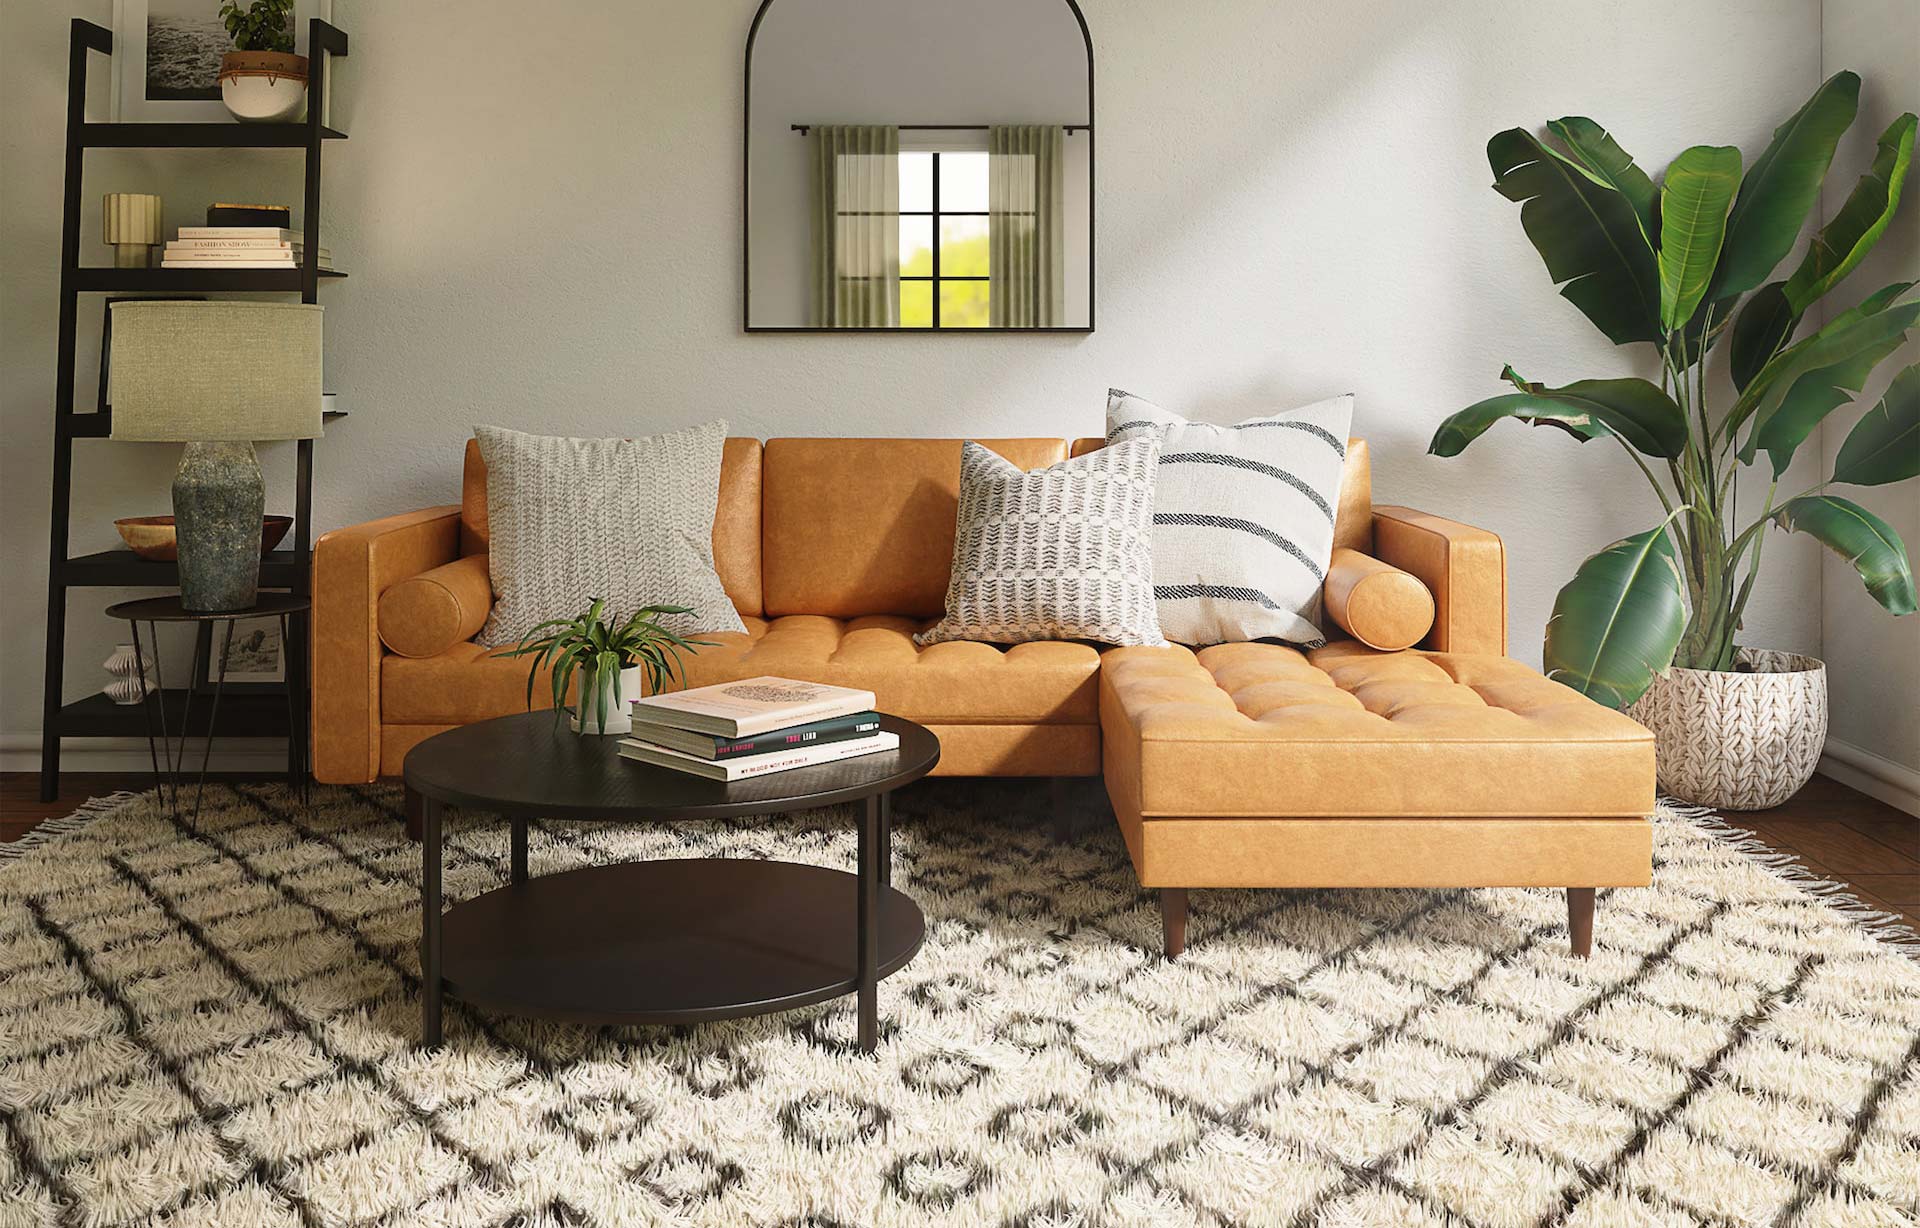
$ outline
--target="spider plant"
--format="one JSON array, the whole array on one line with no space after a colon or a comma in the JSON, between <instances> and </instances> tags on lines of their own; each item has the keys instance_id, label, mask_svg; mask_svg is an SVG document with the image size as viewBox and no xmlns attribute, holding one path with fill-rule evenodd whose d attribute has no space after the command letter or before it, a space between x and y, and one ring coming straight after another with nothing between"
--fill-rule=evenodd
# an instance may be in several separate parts
<instances>
[{"instance_id":1,"label":"spider plant","mask_svg":"<svg viewBox=\"0 0 1920 1228\"><path fill-rule=\"evenodd\" d=\"M542 666L549 666L553 705L557 715L565 710L565 701L577 673L580 683L578 701L581 729L586 728L590 714L600 733L606 733L607 717L625 698L621 692L622 671L637 667L644 671L645 693L657 693L686 681L681 654L714 642L683 637L662 624L661 618L693 614L690 608L670 605L647 605L625 619L607 611L604 599L595 598L587 611L571 619L548 620L534 627L512 647L499 650L496 655L507 657L533 656L527 680L526 703L531 709L535 682Z\"/></svg>"},{"instance_id":2,"label":"spider plant","mask_svg":"<svg viewBox=\"0 0 1920 1228\"><path fill-rule=\"evenodd\" d=\"M1825 82L1748 166L1734 146L1694 146L1677 155L1657 186L1601 125L1581 116L1551 121L1545 138L1518 127L1496 134L1486 146L1498 193L1521 205L1520 223L1563 295L1616 345L1650 345L1659 378L1592 378L1550 388L1503 369L1514 390L1460 410L1441 423L1428 451L1452 457L1503 418L1556 428L1580 443L1602 438L1621 446L1652 487L1665 519L1588 559L1558 596L1542 650L1549 675L1608 705L1626 708L1672 665L1711 671L1737 670L1735 638L1754 587L1769 529L1808 533L1849 562L1875 601L1896 616L1916 611L1915 585L1906 549L1890 525L1829 487L1886 485L1920 475L1920 365L1906 368L1848 436L1829 475L1789 498L1779 498L1778 485L1800 447L1835 409L1850 402L1920 319L1912 282L1895 282L1844 311L1812 309L1863 261L1894 220L1915 147L1916 116L1904 113L1880 136L1872 163L1787 277L1769 280L1794 247L1823 187L1838 142L1855 118L1861 79L1843 71ZM1765 454L1771 474L1762 506L1740 515L1738 473ZM1718 405L1707 359L1723 336L1734 396Z\"/></svg>"}]
</instances>

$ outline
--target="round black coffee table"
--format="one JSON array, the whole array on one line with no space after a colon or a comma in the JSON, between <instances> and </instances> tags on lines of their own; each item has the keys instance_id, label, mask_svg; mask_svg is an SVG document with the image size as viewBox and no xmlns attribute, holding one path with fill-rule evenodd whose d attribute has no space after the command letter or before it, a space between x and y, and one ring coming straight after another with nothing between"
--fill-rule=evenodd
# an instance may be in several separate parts
<instances>
[{"instance_id":1,"label":"round black coffee table","mask_svg":"<svg viewBox=\"0 0 1920 1228\"><path fill-rule=\"evenodd\" d=\"M487 720L430 737L409 751L404 764L404 785L418 799L422 822L422 1042L440 1044L442 995L508 1013L600 1024L686 1024L786 1010L856 993L860 1048L870 1052L877 1041L876 983L908 963L923 942L925 923L918 905L890 884L890 792L931 772L941 753L936 735L910 720L882 715L882 728L899 736L899 749L727 784L619 757L617 736L575 735L548 710ZM676 859L591 867L530 879L526 870L529 819L660 821L769 814L854 801L863 803L855 873L786 862L732 859ZM442 808L445 804L503 814L511 823L509 884L442 911Z\"/></svg>"}]
</instances>

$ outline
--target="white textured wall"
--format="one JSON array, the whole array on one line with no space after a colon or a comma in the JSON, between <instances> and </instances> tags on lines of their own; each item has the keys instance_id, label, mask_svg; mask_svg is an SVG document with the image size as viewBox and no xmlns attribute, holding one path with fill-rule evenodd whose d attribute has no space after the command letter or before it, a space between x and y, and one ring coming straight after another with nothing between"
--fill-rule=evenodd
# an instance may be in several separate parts
<instances>
[{"instance_id":1,"label":"white textured wall","mask_svg":"<svg viewBox=\"0 0 1920 1228\"><path fill-rule=\"evenodd\" d=\"M1873 757L1854 766L1889 776L1912 798L1920 796L1920 631L1920 614L1894 619L1867 595L1854 570L1837 556L1826 555L1822 564L1821 603L1831 702L1830 739ZM1859 117L1837 154L1824 201L1824 216L1833 216L1873 157L1878 136L1901 112L1920 111L1920 5L1911 0L1828 0L1824 9L1823 57L1827 74L1850 68L1864 77ZM1891 281L1920 281L1920 175L1909 175L1901 214L1872 254L1828 300L1829 317ZM1834 492L1861 503L1895 527L1916 559L1920 559L1920 481L1878 488L1841 487ZM1823 477L1863 410L1877 403L1894 373L1920 360L1920 338L1913 340L1883 363L1854 408L1838 409L1822 427Z\"/></svg>"},{"instance_id":2,"label":"white textured wall","mask_svg":"<svg viewBox=\"0 0 1920 1228\"><path fill-rule=\"evenodd\" d=\"M1818 0L1310 4L1304 0L1086 0L1097 55L1099 331L1088 337L745 336L739 318L741 58L752 0L614 5L334 0L355 52L341 67L337 117L353 138L328 147L326 240L352 279L329 289L327 380L354 411L319 447L317 512L324 527L457 498L460 448L476 420L555 432L636 433L724 415L741 434L1097 434L1109 384L1214 417L1271 409L1350 389L1359 394L1358 429L1374 441L1378 497L1450 513L1500 531L1510 543L1513 654L1533 662L1554 592L1584 555L1655 520L1655 506L1624 456L1507 425L1452 462L1423 455L1431 430L1445 413L1496 391L1502 361L1546 382L1624 372L1631 364L1553 292L1512 206L1492 193L1482 147L1494 130L1577 112L1597 117L1653 168L1693 142L1734 143L1753 153L1817 82L1821 66ZM0 9L0 446L1 730L31 734L38 722L67 24L72 13L110 21L109 1L8 0ZM89 154L87 239L96 260L99 192L157 189L176 224L213 198L293 198L295 154ZM113 546L113 517L165 509L173 448L82 442L75 551ZM1767 551L1773 581L1755 602L1750 640L1811 651L1821 648L1818 551L1781 540ZM94 612L115 593L75 595L69 697L97 686L112 631ZM287 444L267 449L271 507L289 507ZM97 329L98 297L81 313L86 335Z\"/></svg>"}]
</instances>

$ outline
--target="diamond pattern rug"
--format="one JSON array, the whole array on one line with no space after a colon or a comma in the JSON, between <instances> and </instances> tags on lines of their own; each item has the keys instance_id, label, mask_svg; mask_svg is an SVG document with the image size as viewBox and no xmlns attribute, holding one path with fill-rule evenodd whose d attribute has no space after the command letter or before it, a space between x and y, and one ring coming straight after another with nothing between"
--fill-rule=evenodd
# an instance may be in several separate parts
<instances>
[{"instance_id":1,"label":"diamond pattern rug","mask_svg":"<svg viewBox=\"0 0 1920 1228\"><path fill-rule=\"evenodd\" d=\"M881 989L882 1047L871 1057L854 1051L852 1002L690 1030L594 1029L485 1015L450 1002L446 1048L417 1052L418 847L404 840L394 788L320 789L306 809L272 785L211 789L197 834L131 802L14 853L0 877L0 1225L466 1226L777 1225L804 1228L941 1224L1097 1228L1143 1225L1546 1226L1906 1225L1920 1212L1920 964L1705 820L1661 812L1652 888L1601 892L1592 959L1568 955L1561 894L1534 890L1210 891L1195 894L1189 954L1161 961L1157 910L1136 882L1094 781L1074 795L1082 836L1053 844L1042 790L1019 782L928 782L897 801L896 880L928 914L926 947ZM534 874L650 856L729 855L852 865L848 816L825 811L772 820L652 826L543 823L533 840ZM452 815L446 891L457 900L504 881L507 827L490 815Z\"/></svg>"}]
</instances>

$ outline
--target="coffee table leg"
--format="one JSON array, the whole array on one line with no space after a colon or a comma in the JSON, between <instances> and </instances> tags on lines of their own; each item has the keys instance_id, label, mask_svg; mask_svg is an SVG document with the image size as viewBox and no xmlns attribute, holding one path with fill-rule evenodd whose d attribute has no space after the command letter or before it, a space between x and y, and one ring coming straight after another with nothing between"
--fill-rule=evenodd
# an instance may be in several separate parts
<instances>
[{"instance_id":1,"label":"coffee table leg","mask_svg":"<svg viewBox=\"0 0 1920 1228\"><path fill-rule=\"evenodd\" d=\"M879 903L881 852L883 841L882 801L871 796L865 802L858 842L857 895L857 990L859 1047L862 1052L873 1052L877 1043L877 955L879 943Z\"/></svg>"},{"instance_id":2,"label":"coffee table leg","mask_svg":"<svg viewBox=\"0 0 1920 1228\"><path fill-rule=\"evenodd\" d=\"M521 884L528 880L528 820L522 817L515 817L511 819L510 854L510 883Z\"/></svg>"},{"instance_id":3,"label":"coffee table leg","mask_svg":"<svg viewBox=\"0 0 1920 1228\"><path fill-rule=\"evenodd\" d=\"M442 1043L442 865L442 805L431 796L421 796L422 829L422 1044L431 1048Z\"/></svg>"},{"instance_id":4,"label":"coffee table leg","mask_svg":"<svg viewBox=\"0 0 1920 1228\"><path fill-rule=\"evenodd\" d=\"M891 793L882 793L877 797L878 811L878 868L880 885L890 888L892 880L891 853Z\"/></svg>"}]
</instances>

